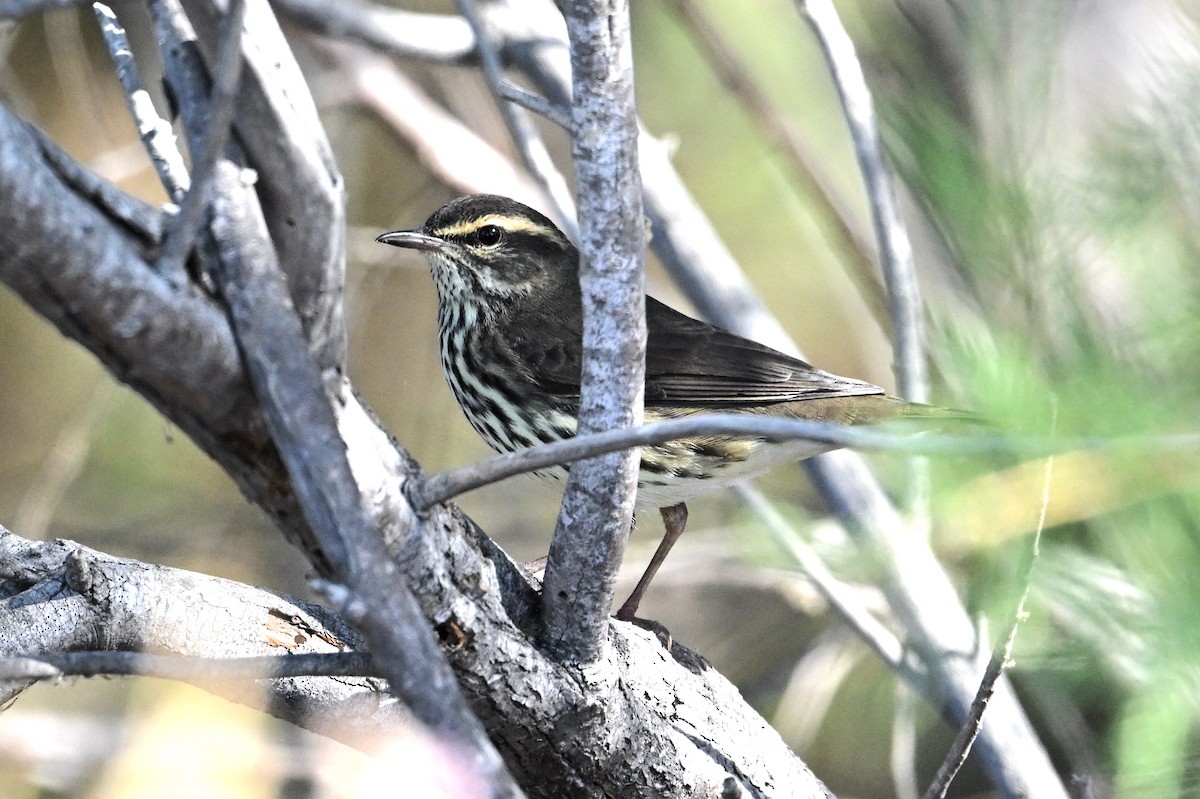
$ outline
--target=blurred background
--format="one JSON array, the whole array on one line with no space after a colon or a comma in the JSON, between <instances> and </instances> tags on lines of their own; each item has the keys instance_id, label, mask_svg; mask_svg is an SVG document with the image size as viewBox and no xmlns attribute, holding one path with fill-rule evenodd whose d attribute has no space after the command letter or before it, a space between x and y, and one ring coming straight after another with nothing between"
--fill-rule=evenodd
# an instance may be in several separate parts
<instances>
[{"instance_id":1,"label":"blurred background","mask_svg":"<svg viewBox=\"0 0 1200 799\"><path fill-rule=\"evenodd\" d=\"M976 410L1011 433L1132 436L1195 431L1200 413L1200 4L1186 0L864 0L837 3L867 72L901 190L926 300L935 403ZM1200 689L1200 460L1193 452L1075 452L1056 459L1047 525L1011 677L1062 773L1086 775L1098 797L1200 796L1196 726ZM766 302L812 363L894 389L886 320L878 316L878 280L832 230L818 203L739 94L724 86L697 31L706 24L764 92L773 114L793 130L869 241L865 199L835 95L809 30L787 0L667 2L633 3L635 62L641 119L674 147L673 162ZM107 552L219 575L308 597L304 562L191 442L7 291L0 292L0 523L27 537L66 537ZM730 678L839 796L904 796L904 749L923 789L953 736L836 620L756 519L732 494L692 502L689 528L642 607ZM366 766L351 752L184 686L147 680L90 680L37 686L0 719L0 793L13 796L353 796ZM457 193L380 112L389 99L347 72L369 55L284 24L311 84L347 184L349 201L348 294L352 379L398 440L430 471L459 465L489 454L454 405L438 364L434 287L420 258L372 242L381 231L415 226ZM3 101L96 171L151 202L164 198L135 133L89 8L35 15L1 30ZM1005 627L1021 587L1014 581L1039 516L1045 462L966 456L934 459L934 544L986 636ZM461 497L461 504L515 559L546 554L559 490L520 478ZM866 567L797 468L780 468L760 485L842 578L861 581L863 603L882 608ZM389 63L487 143L511 154L502 123L475 69L397 60ZM158 69L144 9L132 2L114 4L148 77ZM662 532L657 514L646 514L631 539L626 571L636 579ZM871 460L896 493L904 486L905 459L877 454ZM647 281L654 296L690 310L654 262ZM970 765L951 795L990 795L983 774ZM543 124L549 145L569 175L566 135ZM403 8L454 14L454 3L414 2Z\"/></svg>"}]
</instances>

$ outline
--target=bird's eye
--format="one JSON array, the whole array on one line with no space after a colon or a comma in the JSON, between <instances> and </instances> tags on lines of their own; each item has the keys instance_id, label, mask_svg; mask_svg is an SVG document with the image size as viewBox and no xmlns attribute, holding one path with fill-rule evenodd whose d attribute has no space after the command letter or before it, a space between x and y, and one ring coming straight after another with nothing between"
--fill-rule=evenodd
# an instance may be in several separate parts
<instances>
[{"instance_id":1,"label":"bird's eye","mask_svg":"<svg viewBox=\"0 0 1200 799\"><path fill-rule=\"evenodd\" d=\"M504 233L503 229L495 225L484 225L477 230L475 234L475 238L480 245L487 247L494 247L500 244L504 237Z\"/></svg>"}]
</instances>

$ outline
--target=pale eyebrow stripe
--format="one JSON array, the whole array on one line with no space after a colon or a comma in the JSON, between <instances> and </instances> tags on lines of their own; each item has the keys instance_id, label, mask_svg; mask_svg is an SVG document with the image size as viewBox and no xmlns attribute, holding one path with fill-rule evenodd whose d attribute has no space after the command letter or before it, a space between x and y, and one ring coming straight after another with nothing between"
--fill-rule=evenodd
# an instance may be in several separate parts
<instances>
[{"instance_id":1,"label":"pale eyebrow stripe","mask_svg":"<svg viewBox=\"0 0 1200 799\"><path fill-rule=\"evenodd\" d=\"M450 237L464 235L471 233L486 225L494 225L510 233L523 233L540 236L551 239L559 243L564 243L564 239L554 231L523 217L498 214L489 214L476 219L456 223L450 226L437 229L433 233L440 237Z\"/></svg>"}]
</instances>

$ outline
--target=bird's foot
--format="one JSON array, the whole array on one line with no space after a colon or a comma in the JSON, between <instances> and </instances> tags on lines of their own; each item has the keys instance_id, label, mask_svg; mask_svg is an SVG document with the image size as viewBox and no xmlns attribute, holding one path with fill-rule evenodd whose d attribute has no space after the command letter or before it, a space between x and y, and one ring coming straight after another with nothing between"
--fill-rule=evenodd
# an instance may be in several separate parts
<instances>
[{"instance_id":1,"label":"bird's foot","mask_svg":"<svg viewBox=\"0 0 1200 799\"><path fill-rule=\"evenodd\" d=\"M668 628L660 622L636 616L636 607L630 609L624 606L614 615L617 620L631 623L654 634L667 651L671 650L673 643L673 638Z\"/></svg>"}]
</instances>

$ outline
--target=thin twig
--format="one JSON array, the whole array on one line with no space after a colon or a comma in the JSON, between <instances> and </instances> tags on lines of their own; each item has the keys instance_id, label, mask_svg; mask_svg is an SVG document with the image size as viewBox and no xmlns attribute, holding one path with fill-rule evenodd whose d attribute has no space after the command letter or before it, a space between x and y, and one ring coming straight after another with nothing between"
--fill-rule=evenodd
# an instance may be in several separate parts
<instances>
[{"instance_id":1,"label":"thin twig","mask_svg":"<svg viewBox=\"0 0 1200 799\"><path fill-rule=\"evenodd\" d=\"M157 259L158 269L171 272L181 271L194 242L207 209L217 162L229 136L234 112L241 67L241 38L246 0L229 0L229 6L222 24L208 108L208 124L200 151L193 154L192 185L183 199L179 211L168 231Z\"/></svg>"},{"instance_id":2,"label":"thin twig","mask_svg":"<svg viewBox=\"0 0 1200 799\"><path fill-rule=\"evenodd\" d=\"M880 659L887 666L907 681L921 683L921 677L904 658L903 646L897 637L865 609L852 599L846 586L832 574L821 558L796 532L769 501L755 488L743 485L738 487L738 493L766 524L776 542L787 551L796 564L828 603Z\"/></svg>"},{"instance_id":3,"label":"thin twig","mask_svg":"<svg viewBox=\"0 0 1200 799\"><path fill-rule=\"evenodd\" d=\"M861 450L898 452L920 455L967 455L1001 454L1027 458L1042 457L1073 450L1094 450L1132 452L1193 451L1200 443L1200 433L1152 436L1056 438L964 435L892 432L870 427L851 427L829 422L713 413L582 435L513 452L492 456L469 465L432 474L408 491L410 500L418 510L424 510L458 495L516 475L575 462L613 452L698 436L728 436L758 438L770 441L805 440Z\"/></svg>"},{"instance_id":4,"label":"thin twig","mask_svg":"<svg viewBox=\"0 0 1200 799\"><path fill-rule=\"evenodd\" d=\"M1028 616L1026 605L1032 582L1033 570L1040 553L1040 541L1046 523L1051 489L1054 458L1047 457L1038 518L1031 546L1022 566L1018 579L1022 587L1016 607L1005 634L998 642L992 653L969 713L963 722L947 755L924 795L924 799L944 799L951 783L965 762L982 727L984 713L996 689L997 683L1004 670L1012 666L1012 652L1018 627Z\"/></svg>"},{"instance_id":5,"label":"thin twig","mask_svg":"<svg viewBox=\"0 0 1200 799\"><path fill-rule=\"evenodd\" d=\"M557 105L541 95L535 94L506 81L500 83L498 89L500 96L521 106L532 112L547 119L569 133L572 125L569 109Z\"/></svg>"},{"instance_id":6,"label":"thin twig","mask_svg":"<svg viewBox=\"0 0 1200 799\"><path fill-rule=\"evenodd\" d=\"M178 147L171 124L157 113L150 95L144 87L124 29L110 7L96 1L92 6L124 92L127 105L144 146L171 202L180 203L189 185L188 171Z\"/></svg>"},{"instance_id":7,"label":"thin twig","mask_svg":"<svg viewBox=\"0 0 1200 799\"><path fill-rule=\"evenodd\" d=\"M753 76L733 52L699 4L685 0L670 0L669 4L688 29L706 57L708 65L729 90L730 96L739 102L773 147L790 167L790 172L806 205L832 237L837 251L845 256L847 271L879 324L889 332L891 325L875 262L875 247L847 200L837 189L827 170L796 128L781 114Z\"/></svg>"},{"instance_id":8,"label":"thin twig","mask_svg":"<svg viewBox=\"0 0 1200 799\"><path fill-rule=\"evenodd\" d=\"M546 196L554 206L557 216L564 221L566 235L573 241L579 241L579 230L570 190L564 177L555 165L543 141L521 110L505 100L500 87L505 82L498 52L475 5L475 0L456 0L459 9L473 31L484 77L498 107L507 129L524 165L540 184Z\"/></svg>"},{"instance_id":9,"label":"thin twig","mask_svg":"<svg viewBox=\"0 0 1200 799\"><path fill-rule=\"evenodd\" d=\"M920 296L913 260L912 247L898 209L890 172L886 162L870 92L852 43L830 0L796 0L801 12L809 22L828 63L845 115L867 192L893 324L893 338L898 386L901 396L911 401L924 402L928 400L928 381L924 350L924 329Z\"/></svg>"},{"instance_id":10,"label":"thin twig","mask_svg":"<svg viewBox=\"0 0 1200 799\"><path fill-rule=\"evenodd\" d=\"M362 676L380 676L368 653L345 652L225 658L179 656L120 651L90 651L13 657L0 659L0 679L51 679L70 676L120 675L125 676L145 676L184 681L207 679L278 679L308 676L335 677Z\"/></svg>"},{"instance_id":11,"label":"thin twig","mask_svg":"<svg viewBox=\"0 0 1200 799\"><path fill-rule=\"evenodd\" d=\"M916 402L928 402L930 393L924 345L925 340L923 310L910 239L899 211L889 168L886 161L872 98L852 42L841 22L831 0L795 0L808 21L826 58L843 109L866 190L887 294L898 392L901 397ZM911 528L927 539L930 527L929 506L930 479L928 464L915 458L908 469L907 502Z\"/></svg>"}]
</instances>

